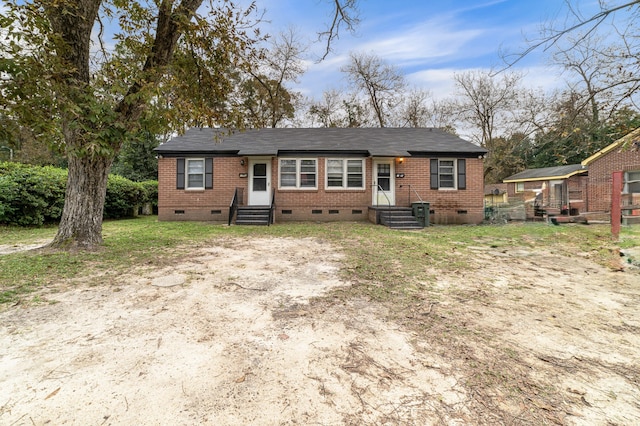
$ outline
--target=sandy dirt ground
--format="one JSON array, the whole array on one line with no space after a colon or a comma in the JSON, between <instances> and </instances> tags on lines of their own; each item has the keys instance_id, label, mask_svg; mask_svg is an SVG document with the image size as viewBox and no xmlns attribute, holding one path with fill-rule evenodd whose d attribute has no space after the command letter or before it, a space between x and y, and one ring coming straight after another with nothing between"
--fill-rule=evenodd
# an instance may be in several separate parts
<instances>
[{"instance_id":1,"label":"sandy dirt ground","mask_svg":"<svg viewBox=\"0 0 640 426\"><path fill-rule=\"evenodd\" d=\"M144 267L110 280L109 284L92 285L92 278L62 284L42 294L42 303L6 307L0 314L0 425L374 425L563 424L586 425L640 425L640 275L634 268L617 271L594 264L587 252L569 256L540 249L500 251L480 244L465 251L472 268L463 271L434 269L435 283L425 283L424 297L402 311L358 297L345 297L353 284L340 279L343 256L339 248L322 239L279 239L223 240L215 247L198 247L174 265Z\"/></svg>"}]
</instances>

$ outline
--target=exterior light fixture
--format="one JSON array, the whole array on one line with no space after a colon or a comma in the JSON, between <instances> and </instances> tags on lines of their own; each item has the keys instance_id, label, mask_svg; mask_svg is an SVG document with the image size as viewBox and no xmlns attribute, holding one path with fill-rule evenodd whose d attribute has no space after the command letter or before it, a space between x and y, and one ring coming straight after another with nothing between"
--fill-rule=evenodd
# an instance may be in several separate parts
<instances>
[{"instance_id":1,"label":"exterior light fixture","mask_svg":"<svg viewBox=\"0 0 640 426\"><path fill-rule=\"evenodd\" d=\"M242 166L246 165L245 164L245 160L243 159L241 159L240 164Z\"/></svg>"}]
</instances>

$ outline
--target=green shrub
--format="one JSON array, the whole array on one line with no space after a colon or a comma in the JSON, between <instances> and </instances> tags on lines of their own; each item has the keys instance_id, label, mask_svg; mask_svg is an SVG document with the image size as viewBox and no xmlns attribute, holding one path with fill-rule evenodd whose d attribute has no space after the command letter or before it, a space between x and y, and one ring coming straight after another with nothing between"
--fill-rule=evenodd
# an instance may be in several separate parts
<instances>
[{"instance_id":1,"label":"green shrub","mask_svg":"<svg viewBox=\"0 0 640 426\"><path fill-rule=\"evenodd\" d=\"M115 219L119 218L130 217L134 215L134 210L143 202L145 195L145 191L143 185L118 175L108 175L107 190L104 209L104 218Z\"/></svg>"},{"instance_id":2,"label":"green shrub","mask_svg":"<svg viewBox=\"0 0 640 426\"><path fill-rule=\"evenodd\" d=\"M58 221L63 208L67 174L65 170L52 167L31 166L18 163L0 163L0 223L25 226L38 225Z\"/></svg>"},{"instance_id":3,"label":"green shrub","mask_svg":"<svg viewBox=\"0 0 640 426\"><path fill-rule=\"evenodd\" d=\"M158 181L154 180L149 180L147 181L140 182L143 188L145 193L143 203L151 203L153 207L157 207L158 201Z\"/></svg>"},{"instance_id":4,"label":"green shrub","mask_svg":"<svg viewBox=\"0 0 640 426\"><path fill-rule=\"evenodd\" d=\"M55 223L59 221L63 210L67 175L66 170L49 166L42 167L13 162L0 162L0 224L27 226L38 226L47 223ZM139 205L148 202L157 207L157 181L150 181L138 183L117 175L109 175L107 183L107 190L104 209L104 218L116 219L133 216Z\"/></svg>"}]
</instances>

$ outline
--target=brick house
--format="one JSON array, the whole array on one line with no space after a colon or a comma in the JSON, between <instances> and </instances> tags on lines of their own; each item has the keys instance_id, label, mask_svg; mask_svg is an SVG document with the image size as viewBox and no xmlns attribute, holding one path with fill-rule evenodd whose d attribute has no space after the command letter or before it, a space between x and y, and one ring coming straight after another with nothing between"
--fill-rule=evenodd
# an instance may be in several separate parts
<instances>
[{"instance_id":1,"label":"brick house","mask_svg":"<svg viewBox=\"0 0 640 426\"><path fill-rule=\"evenodd\" d=\"M617 171L623 171L625 184L623 193L633 197L633 193L640 194L640 127L584 160L581 164L589 169L588 180L587 207L589 212L611 212L612 172Z\"/></svg>"},{"instance_id":2,"label":"brick house","mask_svg":"<svg viewBox=\"0 0 640 426\"><path fill-rule=\"evenodd\" d=\"M524 170L503 180L507 185L507 193L509 200L517 200L525 202L526 216L529 220L546 213L573 215L586 211L587 185L587 179L588 171L587 167L580 164L568 165Z\"/></svg>"},{"instance_id":3,"label":"brick house","mask_svg":"<svg viewBox=\"0 0 640 426\"><path fill-rule=\"evenodd\" d=\"M480 223L483 219L483 159L487 150L448 133L431 128L357 128L257 129L233 132L207 128L193 128L157 147L159 183L158 220L232 221L232 199L242 208L275 206L272 211L274 222L299 221L369 220L379 224L381 210L411 206L418 201L429 202L431 223Z\"/></svg>"}]
</instances>

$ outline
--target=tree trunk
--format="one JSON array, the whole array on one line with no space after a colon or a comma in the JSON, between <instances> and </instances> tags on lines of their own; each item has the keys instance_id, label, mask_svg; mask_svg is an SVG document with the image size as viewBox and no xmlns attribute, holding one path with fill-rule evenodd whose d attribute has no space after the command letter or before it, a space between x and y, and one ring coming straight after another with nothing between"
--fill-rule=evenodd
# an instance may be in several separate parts
<instances>
[{"instance_id":1,"label":"tree trunk","mask_svg":"<svg viewBox=\"0 0 640 426\"><path fill-rule=\"evenodd\" d=\"M106 193L107 179L113 160L114 159L97 156L77 156L71 153L68 157L68 175L64 208L57 234L50 245L55 248L91 250L97 248L102 242L102 227L103 211Z\"/></svg>"},{"instance_id":2,"label":"tree trunk","mask_svg":"<svg viewBox=\"0 0 640 426\"><path fill-rule=\"evenodd\" d=\"M73 113L62 118L68 159L68 176L64 207L58 231L50 247L66 249L94 249L102 243L102 225L107 179L114 157L122 145L122 140L117 138L109 142L95 140L96 136L77 130L78 120L89 118L92 107L86 103L91 97L89 59L90 55L91 31L96 20L102 0L79 0L75 2L45 2L45 8L54 31L62 36L56 52L69 66L70 73L62 76L71 92L72 105L82 108L84 114L78 118ZM164 0L159 4L155 39L151 54L147 57L139 79L135 80L116 109L119 123L127 128L138 120L145 105L145 99L140 93L144 86L157 83L158 71L170 63L178 40L203 0L183 0L174 8L175 0ZM93 148L96 144L103 153L99 155ZM84 122L87 127L91 127L91 122Z\"/></svg>"}]
</instances>

